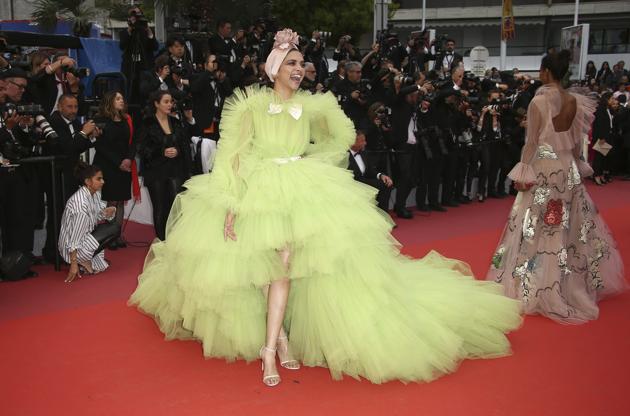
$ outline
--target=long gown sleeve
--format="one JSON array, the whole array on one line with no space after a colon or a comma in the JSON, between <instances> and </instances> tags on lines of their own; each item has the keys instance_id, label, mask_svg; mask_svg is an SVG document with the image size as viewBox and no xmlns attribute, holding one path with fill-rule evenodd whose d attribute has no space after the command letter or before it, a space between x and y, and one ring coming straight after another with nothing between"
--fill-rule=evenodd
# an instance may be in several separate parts
<instances>
[{"instance_id":1,"label":"long gown sleeve","mask_svg":"<svg viewBox=\"0 0 630 416\"><path fill-rule=\"evenodd\" d=\"M239 90L226 101L223 111L221 123L221 133L213 168L210 178L213 186L209 187L212 191L211 197L214 204L222 205L227 211L237 212L239 201L245 190L245 183L239 174L240 167L243 158L250 150L254 132L252 115L248 100L247 93Z\"/></svg>"},{"instance_id":2,"label":"long gown sleeve","mask_svg":"<svg viewBox=\"0 0 630 416\"><path fill-rule=\"evenodd\" d=\"M340 167L344 167L347 162L347 152L349 148L355 141L356 135L352 121L348 118L338 104L336 98L330 93L325 94L316 94L309 98L314 109L314 113L311 118L311 126L310 126L312 142L306 152L307 156L311 158L317 158Z\"/></svg>"},{"instance_id":3,"label":"long gown sleeve","mask_svg":"<svg viewBox=\"0 0 630 416\"><path fill-rule=\"evenodd\" d=\"M573 152L579 172L582 177L590 177L593 173L593 169L582 157L582 149L584 137L588 135L593 125L595 114L597 107L597 101L593 98L579 94L573 94L577 101L577 110L575 120L572 127L571 135L575 141L575 145Z\"/></svg>"},{"instance_id":4,"label":"long gown sleeve","mask_svg":"<svg viewBox=\"0 0 630 416\"><path fill-rule=\"evenodd\" d=\"M521 183L532 183L536 181L536 177L533 169L531 165L536 154L539 139L543 125L543 118L542 113L539 107L539 100L535 98L530 104L527 113L527 128L525 144L522 150L521 159L508 175L513 181Z\"/></svg>"}]
</instances>

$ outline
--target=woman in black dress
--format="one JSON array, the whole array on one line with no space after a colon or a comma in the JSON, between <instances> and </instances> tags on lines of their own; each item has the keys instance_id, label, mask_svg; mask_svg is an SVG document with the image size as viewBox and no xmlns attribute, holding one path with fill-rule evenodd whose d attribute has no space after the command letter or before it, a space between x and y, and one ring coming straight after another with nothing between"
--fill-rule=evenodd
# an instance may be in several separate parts
<instances>
[{"instance_id":1,"label":"woman in black dress","mask_svg":"<svg viewBox=\"0 0 630 416\"><path fill-rule=\"evenodd\" d=\"M116 215L115 222L122 228L124 212L124 202L131 199L132 162L135 156L135 146L131 137L130 119L128 115L125 101L123 95L119 92L109 92L104 95L96 122L104 124L102 133L95 143L95 154L93 163L101 167L105 181L102 191L102 199L107 201L107 205L116 207ZM108 247L112 249L126 247L126 244L119 234L117 239Z\"/></svg>"},{"instance_id":2,"label":"woman in black dress","mask_svg":"<svg viewBox=\"0 0 630 416\"><path fill-rule=\"evenodd\" d=\"M153 219L156 236L161 240L165 239L166 222L174 200L182 185L191 175L192 161L190 143L194 121L191 110L184 111L185 120L180 120L171 114L173 106L173 99L169 91L156 91L150 95L147 117L143 121L138 148L138 152L142 161L144 183L149 192L153 208Z\"/></svg>"}]
</instances>

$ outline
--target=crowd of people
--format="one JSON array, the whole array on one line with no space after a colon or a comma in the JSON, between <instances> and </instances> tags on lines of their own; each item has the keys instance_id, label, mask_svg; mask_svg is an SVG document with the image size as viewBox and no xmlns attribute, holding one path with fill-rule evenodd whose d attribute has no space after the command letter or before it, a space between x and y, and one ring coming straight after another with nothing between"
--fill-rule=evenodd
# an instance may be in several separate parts
<instances>
[{"instance_id":1,"label":"crowd of people","mask_svg":"<svg viewBox=\"0 0 630 416\"><path fill-rule=\"evenodd\" d=\"M192 136L219 142L223 103L236 89L256 84L271 85L264 68L276 28L261 20L249 27L235 30L230 21L218 21L216 33L200 49L181 36L169 36L162 51L141 10L134 6L129 12L128 28L121 32L122 71L128 81L126 90L107 92L96 105L85 97L81 68L65 52L49 56L39 51L28 55L29 69L22 69L3 59L0 77L0 150L3 162L0 178L3 252L33 253L33 231L46 225L47 237L42 260L53 262L57 245L54 229L64 232L60 214L55 218L53 206L61 213L72 194L85 187L85 173L76 178L75 169L79 162L94 163L105 181L98 194L110 209L118 234L107 242L110 249L124 248L127 242L122 238L124 203L139 195L139 174L143 179L151 198L156 236L164 240L166 223L173 201L187 179L203 172L199 149L191 141ZM540 82L514 69L510 71L489 70L484 78L466 71L454 40L441 37L431 43L416 35L401 41L395 33L385 31L367 53L361 53L349 36L341 36L333 52L336 70L330 72L326 53L326 34L316 31L298 41L306 62L301 89L315 95L331 92L356 129L358 139L348 152L348 166L357 179L379 189L378 206L388 211L391 192L395 188L394 214L401 219L414 217L407 201L414 188L416 212L443 211L476 201L504 197L513 192L506 175L518 161L525 138L528 107ZM588 152L594 168L593 181L603 186L617 174L630 174L630 84L624 62L617 63L611 70L606 62L598 72L590 62L581 86L600 99ZM46 166L25 161L35 156L62 156L60 172L61 186L55 186Z\"/></svg>"}]
</instances>

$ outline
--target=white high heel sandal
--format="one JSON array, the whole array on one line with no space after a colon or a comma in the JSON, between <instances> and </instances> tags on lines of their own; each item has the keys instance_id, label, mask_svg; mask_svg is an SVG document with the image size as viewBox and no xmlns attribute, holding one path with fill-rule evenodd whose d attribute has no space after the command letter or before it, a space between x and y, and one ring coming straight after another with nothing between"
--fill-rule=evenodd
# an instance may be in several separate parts
<instances>
[{"instance_id":1,"label":"white high heel sandal","mask_svg":"<svg viewBox=\"0 0 630 416\"><path fill-rule=\"evenodd\" d=\"M262 380L265 385L269 387L273 387L278 385L281 381L279 374L271 374L273 375L263 376ZM259 355L261 359L261 368L264 374L265 365L263 358L263 352L265 351L272 352L274 356L274 361L277 349L264 346L262 346L260 350Z\"/></svg>"},{"instance_id":2,"label":"white high heel sandal","mask_svg":"<svg viewBox=\"0 0 630 416\"><path fill-rule=\"evenodd\" d=\"M291 370L296 370L300 369L301 366L298 360L294 359L288 359L290 360L281 361L280 364L282 367ZM283 344L286 346L285 353L288 353L289 344L288 343L288 339L285 335L284 337L278 337L278 341L286 341L286 344Z\"/></svg>"}]
</instances>

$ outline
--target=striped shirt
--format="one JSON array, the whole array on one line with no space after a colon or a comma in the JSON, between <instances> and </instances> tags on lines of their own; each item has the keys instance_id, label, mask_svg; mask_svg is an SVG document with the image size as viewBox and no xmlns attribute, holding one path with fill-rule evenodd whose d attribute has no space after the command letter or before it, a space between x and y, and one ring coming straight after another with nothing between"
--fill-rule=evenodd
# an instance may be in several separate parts
<instances>
[{"instance_id":1,"label":"striped shirt","mask_svg":"<svg viewBox=\"0 0 630 416\"><path fill-rule=\"evenodd\" d=\"M94 256L95 252L99 246L98 242L91 234L97 225L99 221L106 219L103 210L106 206L105 202L101 200L101 192L91 193L87 187L83 186L69 198L63 213L58 244L60 254L67 263L71 262L70 253L77 249L77 259L79 263L91 261L94 272L104 271L108 266L103 251Z\"/></svg>"}]
</instances>

